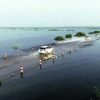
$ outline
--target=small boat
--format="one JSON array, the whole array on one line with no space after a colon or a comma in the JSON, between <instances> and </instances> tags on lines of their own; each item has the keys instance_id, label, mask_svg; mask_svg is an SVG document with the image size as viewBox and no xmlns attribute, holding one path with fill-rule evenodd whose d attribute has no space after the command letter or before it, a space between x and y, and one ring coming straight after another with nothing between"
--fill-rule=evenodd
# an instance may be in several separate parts
<instances>
[{"instance_id":1,"label":"small boat","mask_svg":"<svg viewBox=\"0 0 100 100\"><path fill-rule=\"evenodd\" d=\"M48 53L52 53L54 50L55 49L50 46L41 46L38 52L43 54Z\"/></svg>"}]
</instances>

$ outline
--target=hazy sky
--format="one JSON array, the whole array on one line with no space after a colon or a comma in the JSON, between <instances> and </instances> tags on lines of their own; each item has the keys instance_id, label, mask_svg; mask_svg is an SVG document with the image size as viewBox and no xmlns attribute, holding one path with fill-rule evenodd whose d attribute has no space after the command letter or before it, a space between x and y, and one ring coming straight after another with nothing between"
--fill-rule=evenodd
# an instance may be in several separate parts
<instances>
[{"instance_id":1,"label":"hazy sky","mask_svg":"<svg viewBox=\"0 0 100 100\"><path fill-rule=\"evenodd\" d=\"M0 26L36 26L100 26L100 0L0 0Z\"/></svg>"}]
</instances>

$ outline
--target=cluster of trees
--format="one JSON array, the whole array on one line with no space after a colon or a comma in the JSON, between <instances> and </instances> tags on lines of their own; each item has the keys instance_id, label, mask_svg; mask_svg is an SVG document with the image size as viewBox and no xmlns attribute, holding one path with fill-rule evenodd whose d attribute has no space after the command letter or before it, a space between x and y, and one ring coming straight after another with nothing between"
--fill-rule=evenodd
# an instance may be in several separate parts
<instances>
[{"instance_id":1,"label":"cluster of trees","mask_svg":"<svg viewBox=\"0 0 100 100\"><path fill-rule=\"evenodd\" d=\"M61 41L65 40L66 37L68 40L68 38L72 38L72 34L67 34L66 33L65 38L63 36L58 36L53 39L57 41ZM74 35L77 37L82 37L86 36L86 34L82 32L79 32Z\"/></svg>"},{"instance_id":2,"label":"cluster of trees","mask_svg":"<svg viewBox=\"0 0 100 100\"><path fill-rule=\"evenodd\" d=\"M66 33L65 38L72 38L72 34L67 34Z\"/></svg>"},{"instance_id":3,"label":"cluster of trees","mask_svg":"<svg viewBox=\"0 0 100 100\"><path fill-rule=\"evenodd\" d=\"M53 39L57 41L61 41L65 40L63 36L58 36Z\"/></svg>"},{"instance_id":4,"label":"cluster of trees","mask_svg":"<svg viewBox=\"0 0 100 100\"><path fill-rule=\"evenodd\" d=\"M17 50L18 48L19 50L19 46L15 45L14 47L13 45L13 49Z\"/></svg>"},{"instance_id":5,"label":"cluster of trees","mask_svg":"<svg viewBox=\"0 0 100 100\"><path fill-rule=\"evenodd\" d=\"M48 31L60 31L58 29L52 28L53 29L48 29Z\"/></svg>"},{"instance_id":6,"label":"cluster of trees","mask_svg":"<svg viewBox=\"0 0 100 100\"><path fill-rule=\"evenodd\" d=\"M100 31L94 31L92 32L88 33L90 34L95 34L100 33Z\"/></svg>"},{"instance_id":7,"label":"cluster of trees","mask_svg":"<svg viewBox=\"0 0 100 100\"><path fill-rule=\"evenodd\" d=\"M80 37L86 36L86 34L82 32L78 32L78 34L77 32L75 36Z\"/></svg>"}]
</instances>

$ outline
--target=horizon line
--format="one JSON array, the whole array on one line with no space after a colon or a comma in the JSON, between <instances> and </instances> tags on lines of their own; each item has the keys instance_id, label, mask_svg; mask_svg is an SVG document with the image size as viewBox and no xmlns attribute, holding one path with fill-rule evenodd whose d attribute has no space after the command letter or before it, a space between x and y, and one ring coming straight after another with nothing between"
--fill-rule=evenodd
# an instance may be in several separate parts
<instances>
[{"instance_id":1,"label":"horizon line","mask_svg":"<svg viewBox=\"0 0 100 100\"><path fill-rule=\"evenodd\" d=\"M29 27L29 28L42 27L48 27L46 28L51 27L100 27L100 26L4 26L0 26L0 28L16 28L14 27L19 28L24 27L28 28Z\"/></svg>"}]
</instances>

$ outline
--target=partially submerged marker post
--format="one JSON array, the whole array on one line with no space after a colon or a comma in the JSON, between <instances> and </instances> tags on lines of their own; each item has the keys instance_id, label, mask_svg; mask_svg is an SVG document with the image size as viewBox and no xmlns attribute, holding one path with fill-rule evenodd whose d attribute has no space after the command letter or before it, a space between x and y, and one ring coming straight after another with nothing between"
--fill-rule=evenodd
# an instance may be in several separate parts
<instances>
[{"instance_id":1,"label":"partially submerged marker post","mask_svg":"<svg viewBox=\"0 0 100 100\"><path fill-rule=\"evenodd\" d=\"M39 62L40 69L41 71L42 65L42 60L40 58L40 64Z\"/></svg>"},{"instance_id":2,"label":"partially submerged marker post","mask_svg":"<svg viewBox=\"0 0 100 100\"><path fill-rule=\"evenodd\" d=\"M52 58L52 62L55 63L55 55L53 55Z\"/></svg>"},{"instance_id":3,"label":"partially submerged marker post","mask_svg":"<svg viewBox=\"0 0 100 100\"><path fill-rule=\"evenodd\" d=\"M4 57L5 61L7 58L7 54L5 52Z\"/></svg>"},{"instance_id":4,"label":"partially submerged marker post","mask_svg":"<svg viewBox=\"0 0 100 100\"><path fill-rule=\"evenodd\" d=\"M34 47L32 47L32 52L34 52Z\"/></svg>"},{"instance_id":5,"label":"partially submerged marker post","mask_svg":"<svg viewBox=\"0 0 100 100\"><path fill-rule=\"evenodd\" d=\"M14 77L14 74L12 72L11 77Z\"/></svg>"},{"instance_id":6,"label":"partially submerged marker post","mask_svg":"<svg viewBox=\"0 0 100 100\"><path fill-rule=\"evenodd\" d=\"M70 47L67 51L68 54L71 54L72 51Z\"/></svg>"},{"instance_id":7,"label":"partially submerged marker post","mask_svg":"<svg viewBox=\"0 0 100 100\"><path fill-rule=\"evenodd\" d=\"M2 82L0 78L0 86L2 86Z\"/></svg>"},{"instance_id":8,"label":"partially submerged marker post","mask_svg":"<svg viewBox=\"0 0 100 100\"><path fill-rule=\"evenodd\" d=\"M21 49L20 51L20 56L21 56L23 52L22 51Z\"/></svg>"},{"instance_id":9,"label":"partially submerged marker post","mask_svg":"<svg viewBox=\"0 0 100 100\"><path fill-rule=\"evenodd\" d=\"M21 63L20 68L20 73L22 79L23 77L23 65Z\"/></svg>"},{"instance_id":10,"label":"partially submerged marker post","mask_svg":"<svg viewBox=\"0 0 100 100\"><path fill-rule=\"evenodd\" d=\"M62 60L64 57L64 50L62 50Z\"/></svg>"}]
</instances>

